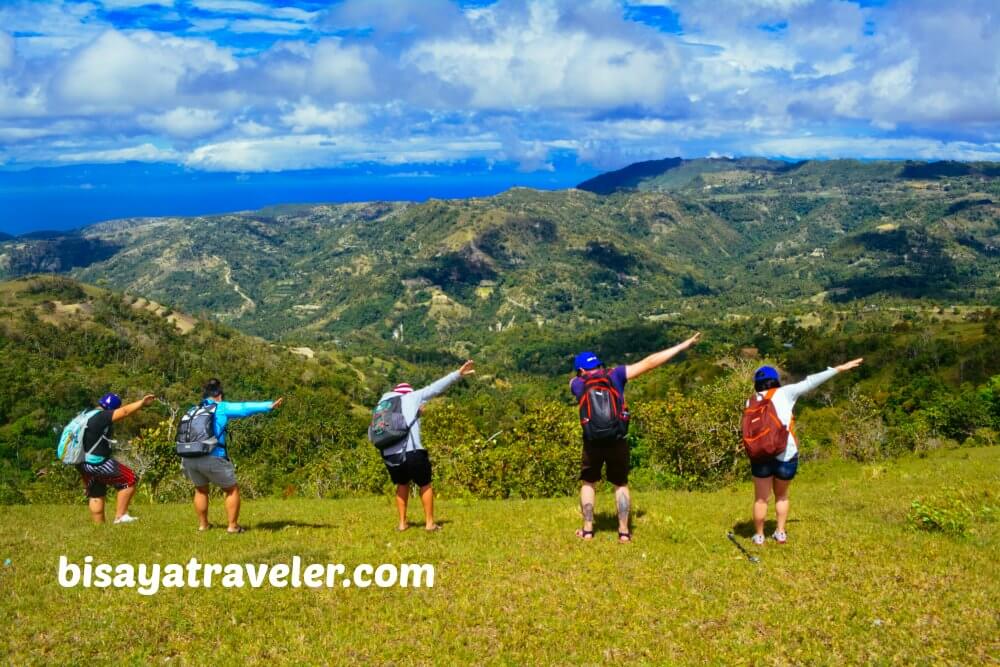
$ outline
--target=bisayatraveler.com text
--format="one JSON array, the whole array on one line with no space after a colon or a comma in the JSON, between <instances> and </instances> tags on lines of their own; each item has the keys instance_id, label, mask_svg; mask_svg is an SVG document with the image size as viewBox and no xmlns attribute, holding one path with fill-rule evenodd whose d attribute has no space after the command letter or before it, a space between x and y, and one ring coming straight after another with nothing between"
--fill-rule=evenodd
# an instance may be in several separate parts
<instances>
[{"instance_id":1,"label":"bisayatraveler.com text","mask_svg":"<svg viewBox=\"0 0 1000 667\"><path fill-rule=\"evenodd\" d=\"M218 563L202 562L193 557L186 563L143 563L137 564L96 562L92 556L85 556L81 563L72 562L64 555L59 558L58 581L63 588L129 588L149 597L165 589L234 588L324 588L433 588L436 570L432 564L360 564L350 568L342 563L306 563L298 556L292 557L289 563Z\"/></svg>"}]
</instances>

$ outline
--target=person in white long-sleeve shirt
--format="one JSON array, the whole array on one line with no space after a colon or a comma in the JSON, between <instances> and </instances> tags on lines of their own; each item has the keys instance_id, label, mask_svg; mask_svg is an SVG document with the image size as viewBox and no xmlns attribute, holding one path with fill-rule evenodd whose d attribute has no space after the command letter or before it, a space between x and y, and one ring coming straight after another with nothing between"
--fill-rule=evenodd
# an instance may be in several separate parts
<instances>
[{"instance_id":1,"label":"person in white long-sleeve shirt","mask_svg":"<svg viewBox=\"0 0 1000 667\"><path fill-rule=\"evenodd\" d=\"M772 537L779 545L787 542L786 525L789 512L789 486L797 471L798 463L798 442L794 430L794 406L799 397L815 389L838 373L858 367L864 360L859 358L808 376L800 382L782 386L777 369L769 366L758 368L754 376L754 388L759 400L768 394L779 419L789 429L786 449L772 459L757 462L751 461L751 471L753 476L755 496L753 507L753 517L755 533L752 539L754 544L761 545L765 543L764 526L770 497L773 490L777 520L776 530Z\"/></svg>"},{"instance_id":2,"label":"person in white long-sleeve shirt","mask_svg":"<svg viewBox=\"0 0 1000 667\"><path fill-rule=\"evenodd\" d=\"M426 531L435 531L441 528L434 522L433 507L432 470L429 456L421 441L420 416L424 403L446 391L453 384L464 377L475 373L473 361L468 360L457 370L416 391L407 383L400 383L380 398L381 402L399 395L402 415L409 427L407 435L397 444L391 446L382 451L383 460L391 479L396 486L396 502L399 515L398 530L402 531L408 528L406 516L411 482L418 486L424 511Z\"/></svg>"}]
</instances>

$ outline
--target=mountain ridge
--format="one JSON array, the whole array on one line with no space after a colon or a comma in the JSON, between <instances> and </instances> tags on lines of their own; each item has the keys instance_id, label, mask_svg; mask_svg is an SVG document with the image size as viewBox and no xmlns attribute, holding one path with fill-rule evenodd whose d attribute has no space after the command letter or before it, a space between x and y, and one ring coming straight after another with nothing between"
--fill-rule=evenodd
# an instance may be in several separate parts
<instances>
[{"instance_id":1,"label":"mountain ridge","mask_svg":"<svg viewBox=\"0 0 1000 667\"><path fill-rule=\"evenodd\" d=\"M843 161L785 163L756 159L667 162L666 182L648 164L639 170L656 181L650 188L602 195L580 189L545 191L518 188L490 197L409 202L286 205L222 215L117 220L85 228L69 238L0 241L0 274L53 269L169 304L273 340L388 346L421 344L462 357L505 332L571 331L639 318L706 309L748 312L779 299L790 306L869 297L938 298L987 304L997 299L1000 256L1000 181L990 175L994 166ZM899 177L906 170L925 178Z\"/></svg>"}]
</instances>

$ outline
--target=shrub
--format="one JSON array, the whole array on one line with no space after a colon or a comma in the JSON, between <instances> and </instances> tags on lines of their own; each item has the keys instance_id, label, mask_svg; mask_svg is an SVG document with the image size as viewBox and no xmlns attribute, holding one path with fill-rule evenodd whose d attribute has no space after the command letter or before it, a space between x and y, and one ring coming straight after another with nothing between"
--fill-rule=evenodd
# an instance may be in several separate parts
<instances>
[{"instance_id":1,"label":"shrub","mask_svg":"<svg viewBox=\"0 0 1000 667\"><path fill-rule=\"evenodd\" d=\"M912 501L907 516L907 523L915 529L933 532L939 532L956 536L966 536L971 530L971 525L977 521L994 521L1000 511L995 494L987 490L979 491L948 489L940 494L925 499L919 498Z\"/></svg>"},{"instance_id":2,"label":"shrub","mask_svg":"<svg viewBox=\"0 0 1000 667\"><path fill-rule=\"evenodd\" d=\"M884 455L886 444L886 429L878 407L871 398L860 393L856 388L851 388L842 417L844 427L838 437L839 448L844 457L864 462L876 460Z\"/></svg>"}]
</instances>

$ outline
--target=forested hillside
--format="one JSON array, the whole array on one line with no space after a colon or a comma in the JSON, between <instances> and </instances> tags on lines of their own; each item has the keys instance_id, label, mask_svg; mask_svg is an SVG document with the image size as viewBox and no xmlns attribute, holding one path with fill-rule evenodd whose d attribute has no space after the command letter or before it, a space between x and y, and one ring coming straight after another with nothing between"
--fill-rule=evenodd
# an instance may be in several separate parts
<instances>
[{"instance_id":1,"label":"forested hillside","mask_svg":"<svg viewBox=\"0 0 1000 667\"><path fill-rule=\"evenodd\" d=\"M627 363L689 335L695 325L704 330L705 342L670 364L629 384L633 478L636 488L706 488L740 479L748 473L739 438L739 418L753 368L765 360L780 365L790 379L863 355L867 364L849 376L835 379L801 403L798 424L804 461L830 457L872 461L910 451L997 443L1000 418L1000 310L969 307L881 307L872 303L839 309L831 306L802 315L770 313L758 318L716 318L704 312L683 325L632 319L608 328L550 337L500 333L497 352L480 360L479 373L427 407L422 430L435 459L438 488L447 496L534 497L567 494L576 487L580 435L575 406L566 391L572 353L591 347L610 363ZM80 497L77 473L54 460L57 433L70 417L110 389L129 399L154 391L162 401L121 424L118 455L141 472L145 497L161 500L185 498L189 493L170 443L179 412L198 399L200 384L213 375L222 378L232 399L287 398L281 411L235 424L231 446L247 495L333 496L381 491L389 484L378 455L365 440L367 412L382 390L403 379L419 386L455 367L458 361L443 354L414 363L402 358L278 346L152 303L46 275L0 284L0 502L48 501Z\"/></svg>"},{"instance_id":2,"label":"forested hillside","mask_svg":"<svg viewBox=\"0 0 1000 667\"><path fill-rule=\"evenodd\" d=\"M869 297L997 305L1000 299L1000 167L991 164L829 161L792 164L758 159L672 160L634 166L581 185L606 194L577 190L546 192L518 189L490 198L431 202L285 206L255 212L205 217L125 220L93 226L70 238L18 239L0 244L0 270L10 275L43 270L69 271L80 279L151 298L272 340L333 343L395 355L444 350L460 357L498 348L498 335L557 337L610 326L630 317L654 319L744 316L773 308L802 310Z\"/></svg>"}]
</instances>

